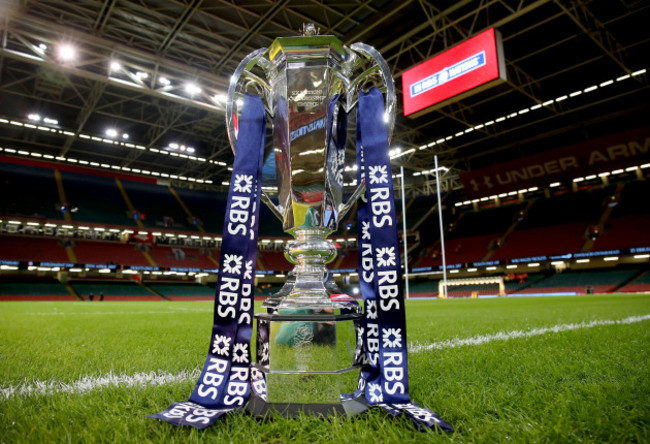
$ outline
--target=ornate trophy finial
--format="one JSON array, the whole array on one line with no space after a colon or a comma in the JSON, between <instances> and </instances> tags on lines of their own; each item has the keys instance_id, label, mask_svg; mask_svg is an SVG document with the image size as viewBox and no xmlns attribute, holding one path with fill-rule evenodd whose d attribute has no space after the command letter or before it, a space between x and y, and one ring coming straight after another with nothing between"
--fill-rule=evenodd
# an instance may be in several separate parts
<instances>
[{"instance_id":1,"label":"ornate trophy finial","mask_svg":"<svg viewBox=\"0 0 650 444\"><path fill-rule=\"evenodd\" d=\"M302 31L302 36L309 37L315 36L319 35L320 31L320 28L317 28L313 23L309 23L307 24L303 24Z\"/></svg>"}]
</instances>

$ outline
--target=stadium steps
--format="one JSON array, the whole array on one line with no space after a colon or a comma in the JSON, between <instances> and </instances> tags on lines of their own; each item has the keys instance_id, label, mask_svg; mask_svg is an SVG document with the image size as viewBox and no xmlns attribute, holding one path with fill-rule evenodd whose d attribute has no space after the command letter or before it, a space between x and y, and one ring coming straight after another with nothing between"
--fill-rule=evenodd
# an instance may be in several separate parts
<instances>
[{"instance_id":1,"label":"stadium steps","mask_svg":"<svg viewBox=\"0 0 650 444\"><path fill-rule=\"evenodd\" d=\"M339 269L343 260L344 260L344 256L340 255L342 254L337 254L336 260L335 261L331 267L331 269Z\"/></svg>"},{"instance_id":2,"label":"stadium steps","mask_svg":"<svg viewBox=\"0 0 650 444\"><path fill-rule=\"evenodd\" d=\"M219 263L217 259L212 256L212 253L211 250L207 256L210 261L218 268L219 267ZM258 257L257 262L260 263L259 260L260 262L259 255Z\"/></svg>"},{"instance_id":3,"label":"stadium steps","mask_svg":"<svg viewBox=\"0 0 650 444\"><path fill-rule=\"evenodd\" d=\"M130 213L128 214L132 214L136 211L122 183L119 178L115 178L115 181L118 188L128 208ZM138 227L143 227L143 222L139 219L135 219L135 221Z\"/></svg>"},{"instance_id":4,"label":"stadium steps","mask_svg":"<svg viewBox=\"0 0 650 444\"><path fill-rule=\"evenodd\" d=\"M143 288L149 292L155 295L160 297L164 300L169 300L166 296L152 288L149 285L142 283L141 286Z\"/></svg>"},{"instance_id":5,"label":"stadium steps","mask_svg":"<svg viewBox=\"0 0 650 444\"><path fill-rule=\"evenodd\" d=\"M523 284L511 284L508 282L506 282L506 292L508 295L512 294L516 294L525 290L533 286L537 283L545 279L545 275L532 275L527 278Z\"/></svg>"},{"instance_id":6,"label":"stadium steps","mask_svg":"<svg viewBox=\"0 0 650 444\"><path fill-rule=\"evenodd\" d=\"M61 174L59 170L54 170L54 175L56 183L60 203L64 203L67 202ZM63 214L65 221L70 221L72 220L71 216L69 212L64 212Z\"/></svg>"},{"instance_id":7,"label":"stadium steps","mask_svg":"<svg viewBox=\"0 0 650 444\"><path fill-rule=\"evenodd\" d=\"M119 178L115 178L116 184L129 210L129 214L132 214L136 211L122 183ZM149 264L154 267L158 266L154 259L153 259L149 253L142 251L143 255ZM142 228L144 225L140 219L135 219L137 226Z\"/></svg>"},{"instance_id":8,"label":"stadium steps","mask_svg":"<svg viewBox=\"0 0 650 444\"><path fill-rule=\"evenodd\" d=\"M645 270L640 270L635 274L629 278L623 281L618 285L614 288L613 292L617 292L618 290L635 281L642 278L645 275L649 274L650 272Z\"/></svg>"},{"instance_id":9,"label":"stadium steps","mask_svg":"<svg viewBox=\"0 0 650 444\"><path fill-rule=\"evenodd\" d=\"M516 218L506 231L501 238L503 244L506 242L508 238L517 227L520 221ZM496 250L491 248L487 253L482 259L482 261L488 261ZM532 200L527 203L525 207L522 211L525 213L527 213L535 202L535 200Z\"/></svg>"},{"instance_id":10,"label":"stadium steps","mask_svg":"<svg viewBox=\"0 0 650 444\"><path fill-rule=\"evenodd\" d=\"M168 187L171 193L177 201L184 211L188 217L188 222L189 220L191 224L191 222L194 218L194 216L187 206L183 201L174 188L171 185ZM196 225L198 231L204 233L205 231L202 222L201 222Z\"/></svg>"},{"instance_id":11,"label":"stadium steps","mask_svg":"<svg viewBox=\"0 0 650 444\"><path fill-rule=\"evenodd\" d=\"M79 300L83 301L83 299L78 293L70 284L66 283L64 286L68 292Z\"/></svg>"},{"instance_id":12,"label":"stadium steps","mask_svg":"<svg viewBox=\"0 0 650 444\"><path fill-rule=\"evenodd\" d=\"M73 263L73 264L78 262L76 254L72 245L65 247L65 249L69 262Z\"/></svg>"},{"instance_id":13,"label":"stadium steps","mask_svg":"<svg viewBox=\"0 0 650 444\"><path fill-rule=\"evenodd\" d=\"M607 205L604 210L600 217L598 222L598 226L604 227L611 214L615 207ZM594 245L596 239L588 238L582 247L580 252L590 252ZM624 184L622 183L617 186L615 193L616 198L620 199L624 186Z\"/></svg>"},{"instance_id":14,"label":"stadium steps","mask_svg":"<svg viewBox=\"0 0 650 444\"><path fill-rule=\"evenodd\" d=\"M154 267L158 267L157 263L149 253L145 251L141 251L142 254L150 265Z\"/></svg>"}]
</instances>

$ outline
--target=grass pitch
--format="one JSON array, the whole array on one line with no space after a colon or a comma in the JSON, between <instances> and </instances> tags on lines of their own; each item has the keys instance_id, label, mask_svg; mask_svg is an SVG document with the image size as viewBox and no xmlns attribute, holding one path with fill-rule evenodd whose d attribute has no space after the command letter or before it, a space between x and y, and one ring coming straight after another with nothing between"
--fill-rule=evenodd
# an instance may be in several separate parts
<instances>
[{"instance_id":1,"label":"grass pitch","mask_svg":"<svg viewBox=\"0 0 650 444\"><path fill-rule=\"evenodd\" d=\"M409 355L411 398L419 404L431 408L457 429L451 434L418 431L405 419L394 419L376 409L353 418L336 417L324 421L310 417L261 421L246 415L232 415L203 431L163 423L144 417L189 397L209 346L212 304L203 302L0 302L0 443L40 442L241 442L245 443L338 442L650 442L650 318L636 318L628 323L583 324L592 321L620 320L650 314L650 295L606 295L602 296L546 297L464 300L424 300L407 302L408 343L424 346ZM160 386L144 382L121 384L130 376L155 372L176 376ZM549 330L528 337L512 333L575 323L571 331ZM452 341L456 338L475 338L471 346ZM112 382L100 387L98 380L112 374Z\"/></svg>"}]
</instances>

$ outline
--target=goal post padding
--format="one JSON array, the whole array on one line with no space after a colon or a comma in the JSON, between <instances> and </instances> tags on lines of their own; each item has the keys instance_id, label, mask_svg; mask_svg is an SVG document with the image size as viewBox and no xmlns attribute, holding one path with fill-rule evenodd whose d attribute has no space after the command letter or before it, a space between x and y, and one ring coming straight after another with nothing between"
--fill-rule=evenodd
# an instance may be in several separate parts
<instances>
[{"instance_id":1,"label":"goal post padding","mask_svg":"<svg viewBox=\"0 0 650 444\"><path fill-rule=\"evenodd\" d=\"M438 298L457 297L469 297L476 298L480 296L494 296L505 297L506 295L504 280L503 276L495 276L491 277L464 278L460 279L446 279L446 292L445 289L445 281L440 279L438 289Z\"/></svg>"}]
</instances>

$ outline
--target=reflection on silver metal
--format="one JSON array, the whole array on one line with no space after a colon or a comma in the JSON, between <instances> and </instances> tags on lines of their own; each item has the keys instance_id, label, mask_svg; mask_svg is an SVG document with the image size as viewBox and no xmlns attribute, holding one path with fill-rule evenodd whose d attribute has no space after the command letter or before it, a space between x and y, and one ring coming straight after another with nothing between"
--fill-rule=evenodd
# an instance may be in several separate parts
<instances>
[{"instance_id":1,"label":"reflection on silver metal","mask_svg":"<svg viewBox=\"0 0 650 444\"><path fill-rule=\"evenodd\" d=\"M325 265L336 258L336 247L326 237L334 231L366 186L362 181L345 202L343 184L348 116L357 104L359 91L377 86L386 96L386 120L389 137L393 129L396 102L394 84L387 64L376 49L358 42L348 47L334 36L320 36L314 25L305 25L302 36L277 38L270 47L256 50L242 60L231 79L226 106L226 120L231 146L235 149L241 100L246 93L257 94L262 98L272 126L272 147L267 148L266 156L275 156L278 193L276 205L263 190L262 199L282 222L283 229L295 237L286 247L285 257L295 266L283 288L264 303L268 313L256 315L258 330L257 368L264 372L267 380L267 400L257 400L257 404L294 414L298 411L316 412L358 412L363 407L342 404L340 394L353 392L356 387L360 345L356 339L354 321L362 316L360 307L352 298L344 297L331 279Z\"/></svg>"}]
</instances>

